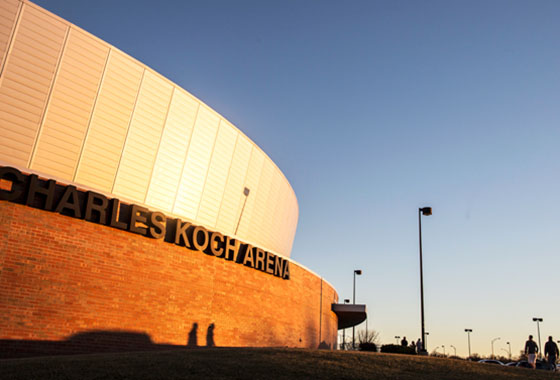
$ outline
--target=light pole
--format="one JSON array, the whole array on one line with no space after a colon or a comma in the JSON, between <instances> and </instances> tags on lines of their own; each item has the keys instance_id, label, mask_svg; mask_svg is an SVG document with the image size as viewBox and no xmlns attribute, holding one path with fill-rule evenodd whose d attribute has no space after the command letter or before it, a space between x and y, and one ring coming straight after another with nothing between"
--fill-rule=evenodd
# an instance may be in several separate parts
<instances>
[{"instance_id":1,"label":"light pole","mask_svg":"<svg viewBox=\"0 0 560 380\"><path fill-rule=\"evenodd\" d=\"M511 359L511 345L509 341L505 343L508 345L508 351L509 355L508 356L510 361Z\"/></svg>"},{"instance_id":2,"label":"light pole","mask_svg":"<svg viewBox=\"0 0 560 380\"><path fill-rule=\"evenodd\" d=\"M422 248L422 243L421 220L421 215L428 216L432 215L432 207L422 207L424 208L419 208L418 212L419 224L419 246L420 268L420 281L421 303L421 327L422 347L423 351L427 352L427 348L425 340L425 334L424 311L424 305L423 282L423 271Z\"/></svg>"},{"instance_id":3,"label":"light pole","mask_svg":"<svg viewBox=\"0 0 560 380\"><path fill-rule=\"evenodd\" d=\"M425 340L425 341L427 345L427 337L429 336L429 332L425 332L425 337L426 335Z\"/></svg>"},{"instance_id":4,"label":"light pole","mask_svg":"<svg viewBox=\"0 0 560 380\"><path fill-rule=\"evenodd\" d=\"M492 352L492 358L496 357L494 355L494 342L501 339L500 337L496 337L498 338L494 338L491 342Z\"/></svg>"},{"instance_id":5,"label":"light pole","mask_svg":"<svg viewBox=\"0 0 560 380\"><path fill-rule=\"evenodd\" d=\"M394 338L396 339L396 343L398 346L399 342L400 336L395 336Z\"/></svg>"},{"instance_id":6,"label":"light pole","mask_svg":"<svg viewBox=\"0 0 560 380\"><path fill-rule=\"evenodd\" d=\"M445 349L445 345L442 345L443 353L444 357L446 354Z\"/></svg>"},{"instance_id":7,"label":"light pole","mask_svg":"<svg viewBox=\"0 0 560 380\"><path fill-rule=\"evenodd\" d=\"M237 235L238 229L240 225L241 220L243 213L247 200L250 190L249 188L245 187L243 193L245 197L244 201L240 214L236 228L234 234Z\"/></svg>"},{"instance_id":8,"label":"light pole","mask_svg":"<svg viewBox=\"0 0 560 380\"><path fill-rule=\"evenodd\" d=\"M470 329L466 329L463 331L467 332L468 338L468 345L469 359L471 356L471 350L470 337L470 333L474 330Z\"/></svg>"},{"instance_id":9,"label":"light pole","mask_svg":"<svg viewBox=\"0 0 560 380\"><path fill-rule=\"evenodd\" d=\"M538 350L539 358L543 359L542 358L542 351L541 353L542 348L541 344L540 331L539 322L543 322L543 318L541 318L533 317L533 321L537 322L538 337L539 343L539 352Z\"/></svg>"},{"instance_id":10,"label":"light pole","mask_svg":"<svg viewBox=\"0 0 560 380\"><path fill-rule=\"evenodd\" d=\"M345 329L346 330L344 327L343 332L343 345L342 343L343 350L346 350L345 333ZM350 299L344 299L344 304L348 304L350 301Z\"/></svg>"},{"instance_id":11,"label":"light pole","mask_svg":"<svg viewBox=\"0 0 560 380\"><path fill-rule=\"evenodd\" d=\"M456 349L456 347L452 345L450 345L451 349L452 347L454 351L454 356L457 356Z\"/></svg>"},{"instance_id":12,"label":"light pole","mask_svg":"<svg viewBox=\"0 0 560 380\"><path fill-rule=\"evenodd\" d=\"M354 270L353 281L353 304L355 304L355 295L356 279L356 275L360 275L362 274L362 270ZM355 349L355 326L353 326L352 337L352 349Z\"/></svg>"}]
</instances>

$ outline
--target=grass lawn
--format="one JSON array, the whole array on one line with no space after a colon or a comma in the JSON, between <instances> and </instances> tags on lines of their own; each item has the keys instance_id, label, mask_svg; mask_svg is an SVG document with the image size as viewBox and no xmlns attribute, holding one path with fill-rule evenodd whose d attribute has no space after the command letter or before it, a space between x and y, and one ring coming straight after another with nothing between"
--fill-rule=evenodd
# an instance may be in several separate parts
<instances>
[{"instance_id":1,"label":"grass lawn","mask_svg":"<svg viewBox=\"0 0 560 380\"><path fill-rule=\"evenodd\" d=\"M560 374L519 368L500 367L496 365L473 363L459 360L391 354L274 348L214 348L167 351L43 357L0 360L0 378L4 380L17 379L65 380L70 379L91 380L96 379L163 379L167 380L180 379L334 379L375 379L416 380L451 379L455 380L470 379L556 379L560 380Z\"/></svg>"}]
</instances>

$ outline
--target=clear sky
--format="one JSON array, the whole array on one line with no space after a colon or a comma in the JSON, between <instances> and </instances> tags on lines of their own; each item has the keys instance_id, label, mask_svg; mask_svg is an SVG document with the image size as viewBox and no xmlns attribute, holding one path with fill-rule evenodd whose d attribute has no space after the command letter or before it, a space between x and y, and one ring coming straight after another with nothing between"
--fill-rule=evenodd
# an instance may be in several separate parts
<instances>
[{"instance_id":1,"label":"clear sky","mask_svg":"<svg viewBox=\"0 0 560 380\"><path fill-rule=\"evenodd\" d=\"M492 338L502 338L494 344L495 354L504 354L509 340L514 356L520 352L528 335L537 333L532 317L542 317L541 336L560 340L560 303L558 299L560 260L560 1L415 1L209 0L191 1L35 0L40 5L105 40L158 71L208 104L254 140L284 172L297 194L301 214L291 257L326 278L339 292L340 300L352 297L352 270L361 268L365 274L357 278L357 302L368 304L369 327L379 331L382 343L393 343L395 335L416 339L420 336L418 233L418 206L433 206L433 216L423 217L425 304L429 351L443 344L448 354L455 345L458 355L467 355L466 328L472 328L472 352L490 354Z\"/></svg>"}]
</instances>

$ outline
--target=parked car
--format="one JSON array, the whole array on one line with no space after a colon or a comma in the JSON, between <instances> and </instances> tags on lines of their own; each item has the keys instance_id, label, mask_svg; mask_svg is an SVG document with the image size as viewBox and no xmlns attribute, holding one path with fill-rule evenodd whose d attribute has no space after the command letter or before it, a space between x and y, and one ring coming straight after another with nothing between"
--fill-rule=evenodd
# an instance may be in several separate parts
<instances>
[{"instance_id":1,"label":"parked car","mask_svg":"<svg viewBox=\"0 0 560 380\"><path fill-rule=\"evenodd\" d=\"M547 370L549 370L548 363L545 363L547 362L537 360L536 363L536 369ZM532 368L530 364L525 360L521 360L523 361L519 361L516 366L518 367L527 368Z\"/></svg>"},{"instance_id":2,"label":"parked car","mask_svg":"<svg viewBox=\"0 0 560 380\"><path fill-rule=\"evenodd\" d=\"M503 365L505 364L498 360L486 359L483 359L478 361L478 362L481 363L492 364Z\"/></svg>"}]
</instances>

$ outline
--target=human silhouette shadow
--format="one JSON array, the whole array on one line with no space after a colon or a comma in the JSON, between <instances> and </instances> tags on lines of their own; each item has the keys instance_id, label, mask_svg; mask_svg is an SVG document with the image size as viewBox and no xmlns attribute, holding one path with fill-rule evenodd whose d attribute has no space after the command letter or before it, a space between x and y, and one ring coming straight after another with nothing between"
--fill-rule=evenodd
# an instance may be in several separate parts
<instances>
[{"instance_id":1,"label":"human silhouette shadow","mask_svg":"<svg viewBox=\"0 0 560 380\"><path fill-rule=\"evenodd\" d=\"M215 325L216 324L212 323L208 326L206 338L206 346L209 347L215 347L214 336L214 331Z\"/></svg>"},{"instance_id":2,"label":"human silhouette shadow","mask_svg":"<svg viewBox=\"0 0 560 380\"><path fill-rule=\"evenodd\" d=\"M190 331L188 336L187 347L196 347L198 346L197 339L197 335L198 323L194 322L192 326L191 331Z\"/></svg>"}]
</instances>

